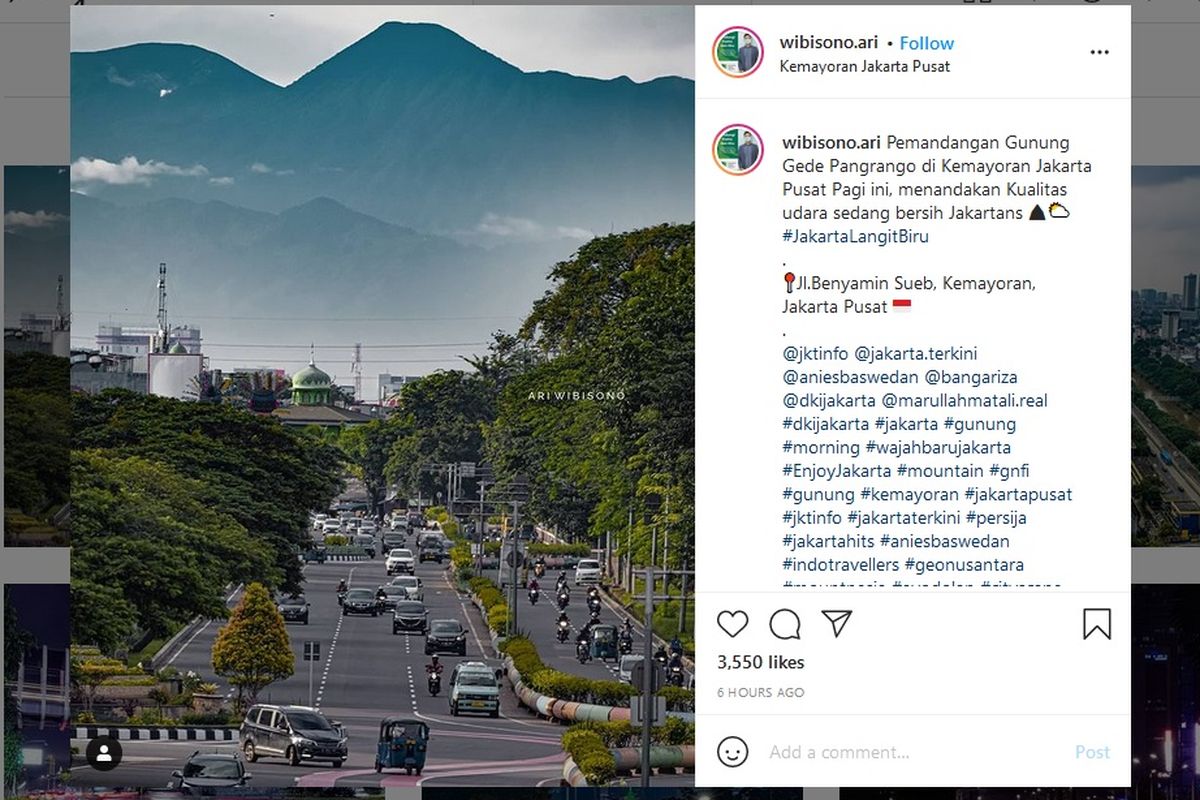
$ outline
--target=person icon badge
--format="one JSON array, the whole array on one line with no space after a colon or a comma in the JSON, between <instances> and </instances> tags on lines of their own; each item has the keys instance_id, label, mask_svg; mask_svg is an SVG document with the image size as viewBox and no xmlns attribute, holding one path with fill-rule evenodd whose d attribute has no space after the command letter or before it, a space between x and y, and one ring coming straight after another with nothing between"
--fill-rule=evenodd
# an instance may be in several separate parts
<instances>
[{"instance_id":1,"label":"person icon badge","mask_svg":"<svg viewBox=\"0 0 1200 800\"><path fill-rule=\"evenodd\" d=\"M122 748L118 740L107 736L98 736L91 738L86 749L86 759L89 766L98 771L107 772L117 767L122 757Z\"/></svg>"},{"instance_id":2,"label":"person icon badge","mask_svg":"<svg viewBox=\"0 0 1200 800\"><path fill-rule=\"evenodd\" d=\"M719 33L714 41L712 51L713 62L724 75L734 78L744 78L754 73L761 66L763 46L761 38L751 29L740 26L727 28Z\"/></svg>"}]
</instances>

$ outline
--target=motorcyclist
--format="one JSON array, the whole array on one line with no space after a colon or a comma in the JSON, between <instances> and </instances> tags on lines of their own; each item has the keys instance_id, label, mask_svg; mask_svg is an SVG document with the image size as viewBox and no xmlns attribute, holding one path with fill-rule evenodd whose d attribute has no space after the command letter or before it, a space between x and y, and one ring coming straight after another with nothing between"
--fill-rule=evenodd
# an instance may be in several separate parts
<instances>
[{"instance_id":1,"label":"motorcyclist","mask_svg":"<svg viewBox=\"0 0 1200 800\"><path fill-rule=\"evenodd\" d=\"M668 659L667 653L664 647L660 645L654 654L653 658L661 663L666 664Z\"/></svg>"},{"instance_id":2,"label":"motorcyclist","mask_svg":"<svg viewBox=\"0 0 1200 800\"><path fill-rule=\"evenodd\" d=\"M566 588L568 584L566 575L565 571L561 571L556 583L556 588L561 589Z\"/></svg>"},{"instance_id":3,"label":"motorcyclist","mask_svg":"<svg viewBox=\"0 0 1200 800\"><path fill-rule=\"evenodd\" d=\"M625 634L632 635L633 629L631 618L627 617L624 621L622 632Z\"/></svg>"},{"instance_id":4,"label":"motorcyclist","mask_svg":"<svg viewBox=\"0 0 1200 800\"><path fill-rule=\"evenodd\" d=\"M677 635L670 641L670 650L673 655L682 655L683 651L682 643Z\"/></svg>"},{"instance_id":5,"label":"motorcyclist","mask_svg":"<svg viewBox=\"0 0 1200 800\"><path fill-rule=\"evenodd\" d=\"M528 582L527 587L531 592L535 591L539 591L540 587L536 577Z\"/></svg>"},{"instance_id":6,"label":"motorcyclist","mask_svg":"<svg viewBox=\"0 0 1200 800\"><path fill-rule=\"evenodd\" d=\"M435 654L431 656L431 663L427 664L425 668L427 675L441 675L443 670L443 666L439 661L439 656Z\"/></svg>"},{"instance_id":7,"label":"motorcyclist","mask_svg":"<svg viewBox=\"0 0 1200 800\"><path fill-rule=\"evenodd\" d=\"M347 583L345 579L340 579L337 588L337 593L344 593L348 590Z\"/></svg>"}]
</instances>

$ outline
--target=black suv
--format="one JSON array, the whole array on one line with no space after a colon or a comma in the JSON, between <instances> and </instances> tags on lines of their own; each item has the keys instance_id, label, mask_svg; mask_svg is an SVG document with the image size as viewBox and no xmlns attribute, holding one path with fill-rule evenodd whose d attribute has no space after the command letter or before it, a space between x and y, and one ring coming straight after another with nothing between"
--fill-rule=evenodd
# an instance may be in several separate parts
<instances>
[{"instance_id":1,"label":"black suv","mask_svg":"<svg viewBox=\"0 0 1200 800\"><path fill-rule=\"evenodd\" d=\"M281 598L278 603L278 611L286 622L301 622L306 625L309 623L309 604L303 595L293 595L293 596Z\"/></svg>"},{"instance_id":2,"label":"black suv","mask_svg":"<svg viewBox=\"0 0 1200 800\"><path fill-rule=\"evenodd\" d=\"M392 631L394 635L402 633L415 633L424 634L428 628L428 614L425 605L419 601L404 600L396 604L393 614Z\"/></svg>"},{"instance_id":3,"label":"black suv","mask_svg":"<svg viewBox=\"0 0 1200 800\"><path fill-rule=\"evenodd\" d=\"M466 631L461 623L453 619L432 620L427 631L424 651L426 655L445 652L456 653L461 656L466 656Z\"/></svg>"},{"instance_id":4,"label":"black suv","mask_svg":"<svg viewBox=\"0 0 1200 800\"><path fill-rule=\"evenodd\" d=\"M334 768L340 768L348 755L347 737L340 726L327 720L319 711L309 707L277 705L254 705L247 713L240 728L239 738L242 752L247 761L254 762L263 755L283 757L295 766L306 760L331 762Z\"/></svg>"}]
</instances>

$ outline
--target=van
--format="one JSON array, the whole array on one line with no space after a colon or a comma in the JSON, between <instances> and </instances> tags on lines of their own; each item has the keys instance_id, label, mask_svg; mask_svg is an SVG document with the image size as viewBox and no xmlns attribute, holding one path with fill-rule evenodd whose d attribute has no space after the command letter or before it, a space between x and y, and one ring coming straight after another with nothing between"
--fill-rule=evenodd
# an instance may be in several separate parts
<instances>
[{"instance_id":1,"label":"van","mask_svg":"<svg viewBox=\"0 0 1200 800\"><path fill-rule=\"evenodd\" d=\"M328 720L316 709L300 706L256 704L247 711L239 730L239 741L242 752L247 762L254 762L264 755L284 758L293 766L298 766L304 761L330 761L334 768L340 768L348 756L347 737L341 726Z\"/></svg>"}]
</instances>

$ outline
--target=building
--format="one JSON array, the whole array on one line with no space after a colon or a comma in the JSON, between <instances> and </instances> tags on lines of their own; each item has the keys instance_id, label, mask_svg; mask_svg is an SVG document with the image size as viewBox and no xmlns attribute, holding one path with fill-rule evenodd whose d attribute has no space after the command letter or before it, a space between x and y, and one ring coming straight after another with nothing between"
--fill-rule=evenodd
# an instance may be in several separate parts
<instances>
[{"instance_id":1,"label":"building","mask_svg":"<svg viewBox=\"0 0 1200 800\"><path fill-rule=\"evenodd\" d=\"M143 394L147 392L147 375L144 371L138 372L134 370L135 362L140 360L133 356L126 355L102 354L98 351L77 349L71 351L70 383L72 390L82 391L95 394L110 388L119 388Z\"/></svg>"},{"instance_id":2,"label":"building","mask_svg":"<svg viewBox=\"0 0 1200 800\"><path fill-rule=\"evenodd\" d=\"M1180 312L1177 310L1162 310L1160 330L1160 337L1166 341L1173 342L1178 338L1180 318Z\"/></svg>"},{"instance_id":3,"label":"building","mask_svg":"<svg viewBox=\"0 0 1200 800\"><path fill-rule=\"evenodd\" d=\"M151 341L158 333L157 326L126 326L101 322L99 326L97 337L97 348L102 354L129 355L141 358L138 371L147 372L145 356L152 350ZM173 326L168 337L173 342L180 343L191 353L201 353L201 328L190 326Z\"/></svg>"},{"instance_id":4,"label":"building","mask_svg":"<svg viewBox=\"0 0 1200 800\"><path fill-rule=\"evenodd\" d=\"M1194 273L1184 276L1183 304L1183 308L1193 310L1198 308L1198 289L1200 289L1200 276Z\"/></svg>"},{"instance_id":5,"label":"building","mask_svg":"<svg viewBox=\"0 0 1200 800\"><path fill-rule=\"evenodd\" d=\"M309 363L291 377L290 404L275 409L272 413L285 425L299 426L316 425L323 427L339 427L364 424L373 418L359 412L334 404L335 389L331 376L316 366L311 358Z\"/></svg>"},{"instance_id":6,"label":"building","mask_svg":"<svg viewBox=\"0 0 1200 800\"><path fill-rule=\"evenodd\" d=\"M400 392L405 385L419 380L419 377L394 375L387 373L383 373L378 375L378 402L383 403Z\"/></svg>"}]
</instances>

